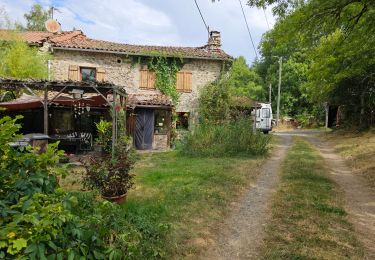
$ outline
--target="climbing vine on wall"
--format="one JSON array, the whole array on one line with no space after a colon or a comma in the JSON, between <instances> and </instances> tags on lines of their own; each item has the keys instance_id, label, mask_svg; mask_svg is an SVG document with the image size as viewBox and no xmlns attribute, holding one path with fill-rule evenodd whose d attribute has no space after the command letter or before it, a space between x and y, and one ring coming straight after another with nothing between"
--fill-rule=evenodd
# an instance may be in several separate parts
<instances>
[{"instance_id":1,"label":"climbing vine on wall","mask_svg":"<svg viewBox=\"0 0 375 260\"><path fill-rule=\"evenodd\" d=\"M176 89L177 77L177 72L181 70L183 66L183 60L182 56L171 57L167 57L165 54L157 52L153 52L147 54L150 56L141 56L133 58L133 65L137 64L146 65L148 66L148 69L155 71L156 75L156 80L155 84L157 89L158 89L165 95L171 97L176 106L179 98L179 94Z\"/></svg>"},{"instance_id":2,"label":"climbing vine on wall","mask_svg":"<svg viewBox=\"0 0 375 260\"><path fill-rule=\"evenodd\" d=\"M150 59L148 65L149 69L156 71L156 80L155 84L158 89L164 94L170 96L175 104L177 104L179 97L176 87L177 73L183 66L183 62L182 58L174 58L162 56L155 56Z\"/></svg>"}]
</instances>

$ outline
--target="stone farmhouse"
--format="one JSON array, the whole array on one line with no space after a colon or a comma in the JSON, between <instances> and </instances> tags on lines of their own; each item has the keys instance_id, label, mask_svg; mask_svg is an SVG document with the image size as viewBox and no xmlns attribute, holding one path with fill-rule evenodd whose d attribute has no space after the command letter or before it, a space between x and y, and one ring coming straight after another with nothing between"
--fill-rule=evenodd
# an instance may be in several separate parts
<instances>
[{"instance_id":1,"label":"stone farmhouse","mask_svg":"<svg viewBox=\"0 0 375 260\"><path fill-rule=\"evenodd\" d=\"M171 139L171 118L173 109L177 115L177 129L189 129L197 122L198 116L197 111L199 95L204 86L216 80L232 58L222 50L220 33L214 30L210 33L208 43L201 47L177 47L132 45L93 39L89 38L80 30L55 33L45 32L23 32L22 37L30 45L39 47L43 51L49 51L53 57L50 63L51 80L67 81L80 81L93 80L113 83L119 86L123 86L128 94L128 108L127 129L133 137L136 148L141 149L163 149L169 147ZM147 65L136 61L146 57L151 57L160 54L166 57L180 57L183 61L182 69L177 74L176 88L179 93L179 102L175 106L170 98L162 94L155 84L155 72L149 69ZM69 130L65 125L74 125L70 120L74 120L71 115L62 115L63 120L58 127L54 126L50 129ZM69 120L66 124L64 120Z\"/></svg>"}]
</instances>

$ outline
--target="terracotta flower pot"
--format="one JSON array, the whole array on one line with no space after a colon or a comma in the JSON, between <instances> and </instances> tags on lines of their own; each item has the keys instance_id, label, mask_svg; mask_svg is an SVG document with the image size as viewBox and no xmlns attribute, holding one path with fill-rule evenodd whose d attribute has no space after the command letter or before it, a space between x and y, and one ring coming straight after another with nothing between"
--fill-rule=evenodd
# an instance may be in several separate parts
<instances>
[{"instance_id":1,"label":"terracotta flower pot","mask_svg":"<svg viewBox=\"0 0 375 260\"><path fill-rule=\"evenodd\" d=\"M114 203L121 204L125 202L127 197L127 193L125 193L125 194L117 196L109 197L102 195L102 199L103 198L107 200Z\"/></svg>"}]
</instances>

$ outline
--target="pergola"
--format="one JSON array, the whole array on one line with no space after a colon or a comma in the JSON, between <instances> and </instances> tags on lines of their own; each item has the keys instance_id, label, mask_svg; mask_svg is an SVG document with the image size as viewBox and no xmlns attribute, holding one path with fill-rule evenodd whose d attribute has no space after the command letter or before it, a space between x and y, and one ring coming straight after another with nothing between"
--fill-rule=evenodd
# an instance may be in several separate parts
<instances>
[{"instance_id":1,"label":"pergola","mask_svg":"<svg viewBox=\"0 0 375 260\"><path fill-rule=\"evenodd\" d=\"M112 110L112 156L114 156L114 147L118 137L118 106L125 108L125 114L126 112L126 100L127 94L123 86L119 86L108 82L86 81L67 81L23 79L0 78L0 89L11 91L24 91L36 96L38 96L35 92L39 92L43 97L40 102L43 104L44 126L44 133L48 135L48 109L50 104L56 99L63 94L77 95L88 94L96 94L102 97L107 103ZM50 91L57 92L51 99L47 96ZM126 114L125 117L121 120L126 120Z\"/></svg>"}]
</instances>

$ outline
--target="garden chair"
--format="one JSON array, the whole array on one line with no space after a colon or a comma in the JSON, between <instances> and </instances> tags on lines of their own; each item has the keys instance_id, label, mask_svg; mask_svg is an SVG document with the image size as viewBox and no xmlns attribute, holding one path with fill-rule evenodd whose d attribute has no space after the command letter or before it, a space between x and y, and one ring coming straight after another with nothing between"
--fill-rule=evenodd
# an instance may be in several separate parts
<instances>
[{"instance_id":1,"label":"garden chair","mask_svg":"<svg viewBox=\"0 0 375 260\"><path fill-rule=\"evenodd\" d=\"M92 134L88 132L83 132L79 134L80 140L80 150L84 151L88 151L92 150L92 144L93 146L92 138Z\"/></svg>"}]
</instances>

